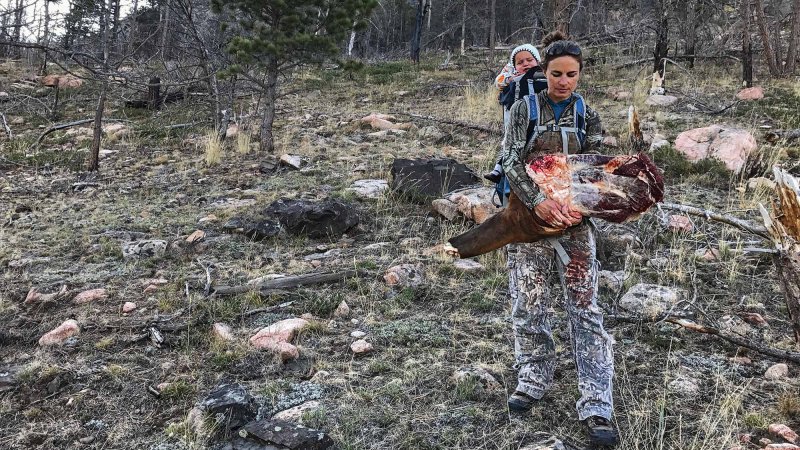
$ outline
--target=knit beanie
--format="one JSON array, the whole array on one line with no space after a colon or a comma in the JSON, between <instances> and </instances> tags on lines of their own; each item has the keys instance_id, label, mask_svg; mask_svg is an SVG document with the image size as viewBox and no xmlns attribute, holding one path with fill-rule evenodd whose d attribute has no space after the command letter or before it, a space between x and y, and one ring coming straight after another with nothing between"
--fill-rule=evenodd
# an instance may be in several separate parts
<instances>
[{"instance_id":1,"label":"knit beanie","mask_svg":"<svg viewBox=\"0 0 800 450\"><path fill-rule=\"evenodd\" d=\"M510 58L510 64L514 67L514 59L517 53L523 51L527 51L531 53L538 63L542 62L541 61L541 57L539 51L533 45L529 44L525 44L518 46L512 50Z\"/></svg>"}]
</instances>

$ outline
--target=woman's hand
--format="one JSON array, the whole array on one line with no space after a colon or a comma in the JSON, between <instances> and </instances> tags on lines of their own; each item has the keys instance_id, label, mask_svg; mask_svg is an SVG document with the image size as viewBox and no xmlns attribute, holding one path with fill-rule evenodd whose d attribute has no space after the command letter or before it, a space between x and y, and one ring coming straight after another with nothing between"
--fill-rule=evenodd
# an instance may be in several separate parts
<instances>
[{"instance_id":1,"label":"woman's hand","mask_svg":"<svg viewBox=\"0 0 800 450\"><path fill-rule=\"evenodd\" d=\"M581 222L582 216L579 212L574 210L567 205L558 203L557 201L551 199L547 199L533 208L536 215L547 223L556 228L565 229Z\"/></svg>"}]
</instances>

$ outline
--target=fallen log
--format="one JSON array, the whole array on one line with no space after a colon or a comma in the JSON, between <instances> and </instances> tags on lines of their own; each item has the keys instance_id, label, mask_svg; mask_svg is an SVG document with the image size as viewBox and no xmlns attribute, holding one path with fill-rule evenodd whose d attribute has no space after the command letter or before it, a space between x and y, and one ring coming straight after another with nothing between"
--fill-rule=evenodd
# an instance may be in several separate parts
<instances>
[{"instance_id":1,"label":"fallen log","mask_svg":"<svg viewBox=\"0 0 800 450\"><path fill-rule=\"evenodd\" d=\"M800 129L795 129L793 130L778 130L766 132L764 135L765 139L772 144L774 144L782 139L788 142L800 139Z\"/></svg>"},{"instance_id":2,"label":"fallen log","mask_svg":"<svg viewBox=\"0 0 800 450\"><path fill-rule=\"evenodd\" d=\"M338 282L361 275L358 271L351 270L341 272L325 273L313 273L279 278L266 281L252 286L248 285L238 286L217 286L212 289L211 295L235 295L250 292L258 292L263 295L267 295L279 291L317 284L333 283Z\"/></svg>"},{"instance_id":3,"label":"fallen log","mask_svg":"<svg viewBox=\"0 0 800 450\"><path fill-rule=\"evenodd\" d=\"M450 125L458 126L464 128L480 131L495 135L500 135L504 131L498 127L494 128L487 127L485 126L461 121L437 118L432 116L427 116L402 112L390 112L389 115L402 115L410 117L414 119L425 120Z\"/></svg>"}]
</instances>

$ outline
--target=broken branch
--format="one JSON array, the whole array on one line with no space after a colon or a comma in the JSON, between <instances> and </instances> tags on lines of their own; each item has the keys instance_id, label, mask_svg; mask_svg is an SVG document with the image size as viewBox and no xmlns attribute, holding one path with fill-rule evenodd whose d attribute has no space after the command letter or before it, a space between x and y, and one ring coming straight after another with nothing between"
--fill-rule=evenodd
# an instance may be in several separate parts
<instances>
[{"instance_id":1,"label":"broken branch","mask_svg":"<svg viewBox=\"0 0 800 450\"><path fill-rule=\"evenodd\" d=\"M659 209L665 209L683 212L688 214L705 218L709 220L713 220L727 224L756 235L769 239L770 236L766 228L737 218L712 211L695 207L685 205L670 203L658 203Z\"/></svg>"},{"instance_id":2,"label":"broken branch","mask_svg":"<svg viewBox=\"0 0 800 450\"><path fill-rule=\"evenodd\" d=\"M263 295L267 295L276 291L296 288L309 285L337 282L360 275L359 271L351 270L342 272L301 274L303 275L284 277L266 281L253 286L246 285L242 286L219 286L213 289L212 295L234 295L256 291Z\"/></svg>"},{"instance_id":3,"label":"broken branch","mask_svg":"<svg viewBox=\"0 0 800 450\"><path fill-rule=\"evenodd\" d=\"M501 134L501 129L486 127L481 125L473 124L461 121L442 119L434 117L402 112L390 112L391 115L402 115L410 117L413 119L426 120L444 124L452 125L484 132L491 134Z\"/></svg>"}]
</instances>

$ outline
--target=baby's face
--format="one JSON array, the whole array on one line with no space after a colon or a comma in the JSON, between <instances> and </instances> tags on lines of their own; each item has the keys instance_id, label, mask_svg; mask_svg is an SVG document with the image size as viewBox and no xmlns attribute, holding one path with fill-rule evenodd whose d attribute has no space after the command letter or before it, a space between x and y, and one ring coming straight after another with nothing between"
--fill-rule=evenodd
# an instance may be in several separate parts
<instances>
[{"instance_id":1,"label":"baby's face","mask_svg":"<svg viewBox=\"0 0 800 450\"><path fill-rule=\"evenodd\" d=\"M514 62L515 70L519 73L525 73L530 69L537 66L538 64L536 60L533 56L531 52L527 51L521 51L515 55Z\"/></svg>"}]
</instances>

